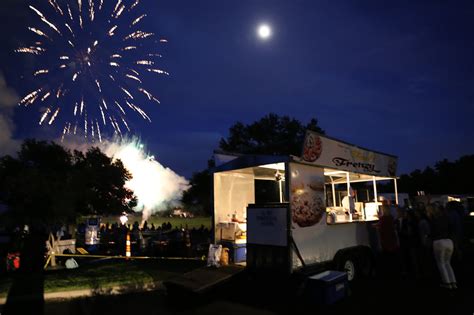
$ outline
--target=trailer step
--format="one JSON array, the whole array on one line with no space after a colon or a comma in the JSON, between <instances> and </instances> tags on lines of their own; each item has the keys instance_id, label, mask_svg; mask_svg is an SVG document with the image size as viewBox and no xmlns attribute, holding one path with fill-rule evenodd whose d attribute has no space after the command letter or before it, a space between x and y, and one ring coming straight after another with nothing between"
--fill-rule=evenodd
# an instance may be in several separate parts
<instances>
[{"instance_id":1,"label":"trailer step","mask_svg":"<svg viewBox=\"0 0 474 315\"><path fill-rule=\"evenodd\" d=\"M218 268L210 267L205 267L199 268L164 282L164 284L169 291L178 291L192 293L197 293L199 294L204 293L229 280L233 277L245 270L245 267L241 265L229 265L227 266L222 266Z\"/></svg>"}]
</instances>

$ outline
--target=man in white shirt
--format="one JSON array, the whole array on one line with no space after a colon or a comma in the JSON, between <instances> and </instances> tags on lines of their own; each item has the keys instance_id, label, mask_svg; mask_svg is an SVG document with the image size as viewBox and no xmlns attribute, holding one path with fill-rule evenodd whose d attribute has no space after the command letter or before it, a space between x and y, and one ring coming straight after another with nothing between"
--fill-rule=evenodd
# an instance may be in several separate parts
<instances>
[{"instance_id":1,"label":"man in white shirt","mask_svg":"<svg viewBox=\"0 0 474 315\"><path fill-rule=\"evenodd\" d=\"M342 206L346 212L348 212L352 217L352 214L357 213L355 207L355 201L354 196L355 198L355 193L351 186L349 189L349 195L344 197L342 200Z\"/></svg>"}]
</instances>

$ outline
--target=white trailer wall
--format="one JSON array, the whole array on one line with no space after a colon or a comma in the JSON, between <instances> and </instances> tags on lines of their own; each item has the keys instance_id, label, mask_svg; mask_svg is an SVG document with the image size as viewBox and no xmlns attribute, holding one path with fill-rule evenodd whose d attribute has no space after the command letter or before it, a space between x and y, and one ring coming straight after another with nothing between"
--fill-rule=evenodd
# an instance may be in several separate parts
<instances>
[{"instance_id":1,"label":"white trailer wall","mask_svg":"<svg viewBox=\"0 0 474 315\"><path fill-rule=\"evenodd\" d=\"M234 171L215 173L214 176L214 223L229 221L231 220L233 214L236 213L238 218L241 219L246 215L246 209L249 203L255 203L255 188L253 172L247 172L243 171Z\"/></svg>"}]
</instances>

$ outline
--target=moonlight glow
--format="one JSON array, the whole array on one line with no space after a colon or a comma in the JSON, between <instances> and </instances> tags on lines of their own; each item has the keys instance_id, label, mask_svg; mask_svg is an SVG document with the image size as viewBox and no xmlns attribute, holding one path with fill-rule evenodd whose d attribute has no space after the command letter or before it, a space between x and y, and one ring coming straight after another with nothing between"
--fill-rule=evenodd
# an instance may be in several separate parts
<instances>
[{"instance_id":1,"label":"moonlight glow","mask_svg":"<svg viewBox=\"0 0 474 315\"><path fill-rule=\"evenodd\" d=\"M263 24L258 27L258 36L262 39L266 40L267 39L272 35L272 31L269 25L265 24Z\"/></svg>"}]
</instances>

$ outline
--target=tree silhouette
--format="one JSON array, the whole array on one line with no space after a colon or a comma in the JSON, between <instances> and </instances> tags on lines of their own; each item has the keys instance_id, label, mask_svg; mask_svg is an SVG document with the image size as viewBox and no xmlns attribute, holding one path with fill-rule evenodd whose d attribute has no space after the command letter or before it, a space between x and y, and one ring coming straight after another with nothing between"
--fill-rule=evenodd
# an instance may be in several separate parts
<instances>
[{"instance_id":1,"label":"tree silhouette","mask_svg":"<svg viewBox=\"0 0 474 315\"><path fill-rule=\"evenodd\" d=\"M130 211L136 202L132 192L124 187L125 183L131 176L120 161L113 161L97 148L92 148L84 154L78 151L72 153L61 146L53 142L26 140L22 145L17 158L6 156L0 159L0 201L6 204L10 210L8 214L15 222L25 224L67 222L73 221L77 216L87 214L116 214L126 211Z\"/></svg>"},{"instance_id":2,"label":"tree silhouette","mask_svg":"<svg viewBox=\"0 0 474 315\"><path fill-rule=\"evenodd\" d=\"M305 134L308 129L323 134L325 133L318 125L317 120L313 118L306 126L299 121L288 116L281 116L271 113L253 123L248 125L238 122L229 128L229 136L225 139L221 139L219 146L221 150L228 152L246 154L285 155L300 155Z\"/></svg>"},{"instance_id":3,"label":"tree silhouette","mask_svg":"<svg viewBox=\"0 0 474 315\"><path fill-rule=\"evenodd\" d=\"M470 194L474 193L474 183L472 179L474 175L474 155L466 155L453 162L451 162L446 159L436 162L434 168L428 166L422 171L418 169L409 174L405 174L400 177L400 191L407 192L412 195L416 195L417 191L423 191L427 194Z\"/></svg>"}]
</instances>

